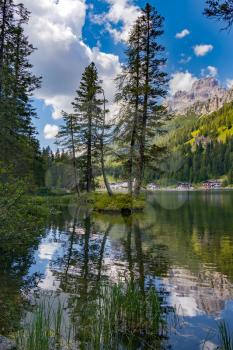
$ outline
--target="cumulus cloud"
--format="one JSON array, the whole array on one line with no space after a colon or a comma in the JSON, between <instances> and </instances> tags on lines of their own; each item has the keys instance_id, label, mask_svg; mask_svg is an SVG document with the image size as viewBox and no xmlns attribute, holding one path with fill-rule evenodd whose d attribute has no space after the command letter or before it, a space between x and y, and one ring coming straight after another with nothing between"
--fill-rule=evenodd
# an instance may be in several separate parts
<instances>
[{"instance_id":1,"label":"cumulus cloud","mask_svg":"<svg viewBox=\"0 0 233 350\"><path fill-rule=\"evenodd\" d=\"M183 29L181 32L177 33L175 37L178 39L181 39L189 35L190 33L191 32L187 29Z\"/></svg>"},{"instance_id":2,"label":"cumulus cloud","mask_svg":"<svg viewBox=\"0 0 233 350\"><path fill-rule=\"evenodd\" d=\"M208 66L206 69L202 69L201 71L201 75L207 77L216 77L218 74L218 69L216 67L212 66Z\"/></svg>"},{"instance_id":3,"label":"cumulus cloud","mask_svg":"<svg viewBox=\"0 0 233 350\"><path fill-rule=\"evenodd\" d=\"M33 55L32 58L35 74L43 76L43 81L42 88L36 92L36 98L42 99L46 105L53 107L53 118L57 119L61 118L61 110L71 111L71 102L78 87L83 70L93 60L98 68L101 80L103 79L107 97L111 103L113 98L115 85L114 78L121 68L119 57L115 55L102 52L97 48L92 49L82 41L82 31L85 21L87 6L84 0L59 0L59 2L52 0L42 0L38 1L22 0L31 13L31 17L28 25L26 29L30 40L38 49Z\"/></svg>"},{"instance_id":4,"label":"cumulus cloud","mask_svg":"<svg viewBox=\"0 0 233 350\"><path fill-rule=\"evenodd\" d=\"M139 7L134 5L128 0L105 0L109 5L109 11L105 14L95 15L91 16L93 21L98 24L105 24L105 29L111 34L115 41L115 42L126 41L132 27L139 15L140 11ZM119 27L120 24L120 29Z\"/></svg>"},{"instance_id":5,"label":"cumulus cloud","mask_svg":"<svg viewBox=\"0 0 233 350\"><path fill-rule=\"evenodd\" d=\"M218 69L216 67L212 66L208 66L207 69L209 73L209 75L213 77L217 76L218 72Z\"/></svg>"},{"instance_id":6,"label":"cumulus cloud","mask_svg":"<svg viewBox=\"0 0 233 350\"><path fill-rule=\"evenodd\" d=\"M185 72L177 72L173 74L172 73L171 79L169 83L169 86L170 94L173 95L177 92L180 91L187 91L187 92L191 90L193 84L197 79L194 75L187 71Z\"/></svg>"},{"instance_id":7,"label":"cumulus cloud","mask_svg":"<svg viewBox=\"0 0 233 350\"><path fill-rule=\"evenodd\" d=\"M193 47L195 55L199 57L204 56L208 53L212 51L214 47L213 46L213 45L208 44L210 45L205 44L207 45L197 45Z\"/></svg>"},{"instance_id":8,"label":"cumulus cloud","mask_svg":"<svg viewBox=\"0 0 233 350\"><path fill-rule=\"evenodd\" d=\"M46 140L50 140L55 138L57 135L59 131L59 127L56 125L46 124L44 128L44 137Z\"/></svg>"}]
</instances>

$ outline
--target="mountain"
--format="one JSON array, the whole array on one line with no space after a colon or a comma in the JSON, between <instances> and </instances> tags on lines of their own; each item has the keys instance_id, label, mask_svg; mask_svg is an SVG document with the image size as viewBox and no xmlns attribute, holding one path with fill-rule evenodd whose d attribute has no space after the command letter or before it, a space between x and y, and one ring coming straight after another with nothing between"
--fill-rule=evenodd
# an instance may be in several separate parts
<instances>
[{"instance_id":1,"label":"mountain","mask_svg":"<svg viewBox=\"0 0 233 350\"><path fill-rule=\"evenodd\" d=\"M178 115L185 115L193 113L199 116L209 114L218 110L226 103L233 101L233 88L228 90L228 89L222 87L216 79L212 77L208 77L206 78L200 79L194 82L190 91L178 91L171 97L166 100L165 104L168 108L169 112L172 112Z\"/></svg>"},{"instance_id":2,"label":"mountain","mask_svg":"<svg viewBox=\"0 0 233 350\"><path fill-rule=\"evenodd\" d=\"M178 116L172 120L167 133L162 140L166 146L170 149L170 154L163 167L164 171L164 178L171 179L175 181L199 183L209 179L223 179L226 185L233 184L233 102L227 103L218 110L212 113L200 116L192 115L182 115ZM229 90L223 98L230 98Z\"/></svg>"}]
</instances>

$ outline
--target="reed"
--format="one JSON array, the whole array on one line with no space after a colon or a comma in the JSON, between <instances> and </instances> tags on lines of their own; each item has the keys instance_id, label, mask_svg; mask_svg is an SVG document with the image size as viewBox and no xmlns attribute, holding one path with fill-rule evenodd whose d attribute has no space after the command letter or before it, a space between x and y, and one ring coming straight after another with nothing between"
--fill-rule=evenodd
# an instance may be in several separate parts
<instances>
[{"instance_id":1,"label":"reed","mask_svg":"<svg viewBox=\"0 0 233 350\"><path fill-rule=\"evenodd\" d=\"M218 329L219 327L219 335L220 345L218 348L218 350L233 350L233 334L231 334L229 327L224 320L219 323Z\"/></svg>"},{"instance_id":2,"label":"reed","mask_svg":"<svg viewBox=\"0 0 233 350\"><path fill-rule=\"evenodd\" d=\"M136 348L161 349L161 342L166 333L166 324L160 298L154 288L150 288L147 292L141 289L139 284L135 283L121 283L113 285L102 285L100 286L96 297L92 299L88 298L83 304L78 297L72 301L72 305L79 305L79 310L72 313L72 308L69 315L60 302L43 302L38 305L34 313L24 325L22 330L17 337L17 345L19 350L46 350L65 349L70 350L77 349L88 350L127 349L132 350Z\"/></svg>"}]
</instances>

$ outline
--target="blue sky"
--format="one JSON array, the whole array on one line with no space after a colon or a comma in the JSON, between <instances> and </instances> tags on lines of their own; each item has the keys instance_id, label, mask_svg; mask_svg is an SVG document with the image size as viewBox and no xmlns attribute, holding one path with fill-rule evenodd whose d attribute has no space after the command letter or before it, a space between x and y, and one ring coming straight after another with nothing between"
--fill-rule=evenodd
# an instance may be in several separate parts
<instances>
[{"instance_id":1,"label":"blue sky","mask_svg":"<svg viewBox=\"0 0 233 350\"><path fill-rule=\"evenodd\" d=\"M147 1L137 0L133 1L127 0L60 0L56 6L54 0L41 0L39 4L32 4L31 0L24 0L25 5L32 11L32 17L27 29L30 39L38 49L32 58L36 73L43 75L43 83L42 88L36 95L35 104L40 118L34 122L38 129L41 146L53 145L54 141L52 137L56 132L56 127L62 123L60 110L69 108L80 79L81 73L86 65L93 59L96 63L105 85L110 102L113 107L114 85L113 79L120 69L120 63L125 60L124 52L125 48L124 39L130 26L133 22L139 8L144 6ZM197 78L207 75L215 75L223 85L229 84L233 77L233 33L221 30L221 24L204 17L203 13L205 0L158 0L151 2L165 18L164 28L165 34L161 40L166 49L168 59L167 70L172 80L170 93L174 93L177 86L188 90L191 83ZM176 34L184 31L189 34L181 38L176 38ZM44 129L47 124L47 131L45 136Z\"/></svg>"}]
</instances>

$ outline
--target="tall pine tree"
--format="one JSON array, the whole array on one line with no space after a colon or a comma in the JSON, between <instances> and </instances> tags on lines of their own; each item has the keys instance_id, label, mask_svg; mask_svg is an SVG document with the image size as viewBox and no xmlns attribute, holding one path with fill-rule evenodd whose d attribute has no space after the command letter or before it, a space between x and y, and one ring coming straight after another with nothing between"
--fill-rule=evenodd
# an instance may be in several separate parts
<instances>
[{"instance_id":1,"label":"tall pine tree","mask_svg":"<svg viewBox=\"0 0 233 350\"><path fill-rule=\"evenodd\" d=\"M157 155L159 156L165 150L153 144L152 141L156 133L162 132L162 127L167 118L167 114L165 109L161 104L161 99L165 97L167 92L167 74L162 70L166 64L166 60L162 55L165 50L163 46L158 43L158 39L163 35L163 23L164 19L159 14L151 5L147 3L139 20L142 33L141 36L142 60L142 67L141 78L143 82L143 111L139 123L139 128L140 132L139 139L139 159L138 166L135 189L135 193L139 194L143 182L145 167L147 163L151 161L151 157L156 159Z\"/></svg>"},{"instance_id":2,"label":"tall pine tree","mask_svg":"<svg viewBox=\"0 0 233 350\"><path fill-rule=\"evenodd\" d=\"M40 79L32 74L32 66L30 62L30 56L35 49L29 42L24 33L24 27L27 23L29 18L29 14L22 4L16 4L11 0L2 0L0 3L0 160L3 167L14 176L29 177L34 177L35 158L39 156L39 145L35 138L35 130L32 123L32 118L36 115L31 104L31 96L34 90L40 86Z\"/></svg>"},{"instance_id":3,"label":"tall pine tree","mask_svg":"<svg viewBox=\"0 0 233 350\"><path fill-rule=\"evenodd\" d=\"M85 70L82 76L79 89L77 91L77 95L73 103L74 110L78 127L78 134L79 152L84 153L86 160L86 190L89 192L94 189L94 166L98 161L98 157L99 155L97 146L99 142L98 135L98 131L102 129L103 121L103 113L102 109L104 102L102 95L102 91L101 82L98 77L98 73L95 64L91 63Z\"/></svg>"},{"instance_id":4,"label":"tall pine tree","mask_svg":"<svg viewBox=\"0 0 233 350\"><path fill-rule=\"evenodd\" d=\"M161 100L166 94L167 75L161 70L167 61L162 56L164 49L158 42L159 37L163 34L163 19L151 5L147 4L141 13L132 29L128 42L128 48L126 52L127 57L127 61L122 73L117 79L119 92L116 96L116 100L121 102L121 109L116 130L116 138L120 140L120 159L126 167L129 180L129 193L132 194L133 190L133 177L136 176L135 190L135 194L139 194L143 183L145 168L152 163L157 170L156 163L163 153L165 149L157 146L154 142L155 135L161 131L164 123L167 119L167 114L165 109L161 104Z\"/></svg>"},{"instance_id":5,"label":"tall pine tree","mask_svg":"<svg viewBox=\"0 0 233 350\"><path fill-rule=\"evenodd\" d=\"M73 169L74 178L74 182L73 187L75 188L78 195L80 194L80 186L79 184L80 182L78 170L77 156L76 156L78 149L78 129L76 116L63 112L63 116L64 124L65 125L61 126L60 130L57 136L57 143L59 144L69 152L71 157Z\"/></svg>"}]
</instances>

